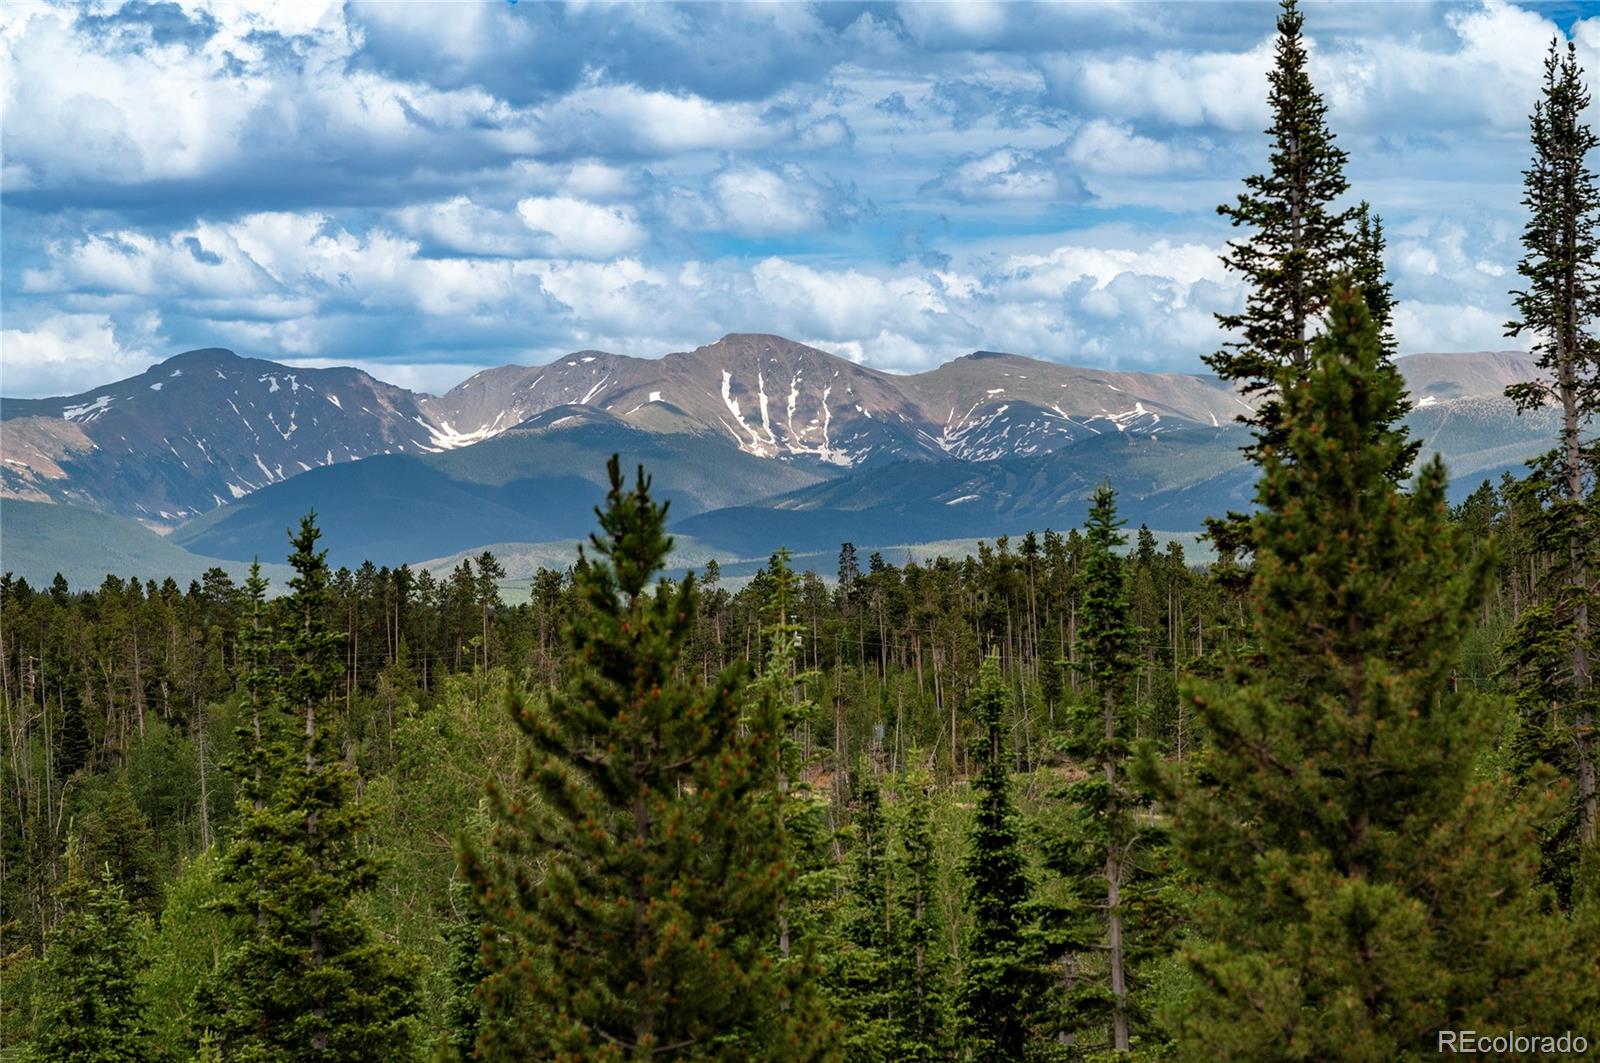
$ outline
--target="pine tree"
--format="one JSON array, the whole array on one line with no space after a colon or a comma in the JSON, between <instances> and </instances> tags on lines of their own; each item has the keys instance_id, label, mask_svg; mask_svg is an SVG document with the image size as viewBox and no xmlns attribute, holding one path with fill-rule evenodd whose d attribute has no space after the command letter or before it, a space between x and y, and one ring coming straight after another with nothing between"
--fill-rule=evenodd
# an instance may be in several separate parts
<instances>
[{"instance_id":1,"label":"pine tree","mask_svg":"<svg viewBox=\"0 0 1600 1063\"><path fill-rule=\"evenodd\" d=\"M888 976L890 938L888 832L881 786L870 764L862 761L853 776L856 786L853 816L848 831L850 839L847 905L841 947L832 960L829 972L835 987L835 1011L843 1026L845 1057L865 1063L894 1059Z\"/></svg>"},{"instance_id":2,"label":"pine tree","mask_svg":"<svg viewBox=\"0 0 1600 1063\"><path fill-rule=\"evenodd\" d=\"M475 1058L476 1047L482 1027L482 1007L479 988L488 972L483 962L482 937L482 912L473 901L469 888L461 881L452 882L451 899L453 909L444 930L449 946L449 988L445 1005L446 1034L433 1057L440 1063L465 1063Z\"/></svg>"},{"instance_id":3,"label":"pine tree","mask_svg":"<svg viewBox=\"0 0 1600 1063\"><path fill-rule=\"evenodd\" d=\"M417 1006L413 971L391 946L375 936L353 904L360 893L375 884L376 870L362 837L369 811L354 799L354 771L342 761L332 722L334 693L342 678L341 635L328 629L329 575L325 552L315 549L320 534L312 514L302 519L289 561L294 570L274 664L261 695L273 724L263 724L259 757L265 789L259 808L241 802L239 834L227 852L222 877L228 895L221 908L239 919L245 937L223 959L213 980L202 989L200 1026L211 1029L224 1055L231 1059L336 1061L407 1057L412 1051Z\"/></svg>"},{"instance_id":4,"label":"pine tree","mask_svg":"<svg viewBox=\"0 0 1600 1063\"><path fill-rule=\"evenodd\" d=\"M1245 419L1258 431L1258 444L1282 445L1279 399L1273 394L1283 381L1302 373L1308 363L1311 332L1328 302L1332 276L1351 256L1351 211L1337 209L1333 203L1349 189L1343 171L1348 154L1336 146L1327 124L1327 106L1309 78L1307 49L1302 33L1304 19L1295 0L1284 0L1278 18L1274 69L1268 74L1272 124L1266 131L1272 143L1268 172L1245 178L1246 191L1232 204L1219 205L1217 212L1251 233L1247 239L1230 241L1222 263L1247 283L1246 303L1242 313L1217 315L1220 326L1241 336L1206 360L1222 379L1239 383L1244 394L1261 398L1253 418Z\"/></svg>"},{"instance_id":5,"label":"pine tree","mask_svg":"<svg viewBox=\"0 0 1600 1063\"><path fill-rule=\"evenodd\" d=\"M982 769L974 782L978 811L963 869L968 883L966 901L971 927L965 946L958 997L961 1043L977 1063L1005 1063L1023 1059L1035 1029L1044 980L1030 906L1031 891L1002 739L1002 721L1009 699L997 657L991 654L983 663L971 706L984 728Z\"/></svg>"},{"instance_id":6,"label":"pine tree","mask_svg":"<svg viewBox=\"0 0 1600 1063\"><path fill-rule=\"evenodd\" d=\"M919 772L910 772L900 778L900 845L894 861L894 889L890 962L891 1010L894 1026L894 1059L908 1063L928 1063L949 1058L947 1030L948 958L941 939L937 900L937 857L932 832L930 798L931 781Z\"/></svg>"},{"instance_id":7,"label":"pine tree","mask_svg":"<svg viewBox=\"0 0 1600 1063\"><path fill-rule=\"evenodd\" d=\"M1506 389L1521 411L1553 403L1561 408L1561 429L1557 455L1535 474L1551 485L1537 533L1541 546L1555 561L1550 592L1552 635L1564 643L1563 682L1551 704L1550 726L1574 749L1578 827L1581 848L1595 855L1600 804L1596 782L1596 719L1600 712L1600 690L1594 682L1593 661L1600 649L1591 615L1597 598L1592 575L1600 565L1600 542L1593 468L1595 448L1580 435L1584 425L1600 408L1600 343L1591 332L1600 307L1600 263L1594 226L1600 217L1600 189L1586 159L1600 141L1583 117L1591 99L1572 43L1564 53L1553 40L1545 64L1544 94L1531 116L1532 164L1525 170L1525 203L1531 215L1523 233L1525 253L1517 268L1528 286L1513 293L1519 316L1507 324L1508 336L1531 335L1542 377Z\"/></svg>"},{"instance_id":8,"label":"pine tree","mask_svg":"<svg viewBox=\"0 0 1600 1063\"><path fill-rule=\"evenodd\" d=\"M1098 912L1089 933L1077 935L1075 952L1092 954L1103 949L1106 973L1103 982L1075 977L1071 1003L1074 1022L1109 1023L1111 1049L1123 1053L1131 1048L1130 981L1124 892L1137 872L1136 849L1144 834L1137 819L1139 799L1130 791L1128 775L1131 690L1139 667L1136 652L1138 634L1132 616L1120 550L1126 544L1111 487L1103 485L1094 492L1085 534L1082 634L1083 656L1095 702L1074 713L1065 743L1066 750L1087 763L1090 775L1068 787L1071 836L1063 841L1052 863L1067 875L1081 901Z\"/></svg>"},{"instance_id":9,"label":"pine tree","mask_svg":"<svg viewBox=\"0 0 1600 1063\"><path fill-rule=\"evenodd\" d=\"M92 754L92 742L76 685L69 685L63 692L63 702L59 734L56 739L53 767L57 778L64 781L70 778L75 772L89 764Z\"/></svg>"},{"instance_id":10,"label":"pine tree","mask_svg":"<svg viewBox=\"0 0 1600 1063\"><path fill-rule=\"evenodd\" d=\"M1327 123L1327 105L1310 81L1302 15L1296 0L1281 0L1274 68L1268 75L1273 124L1265 131L1272 141L1268 172L1245 178L1246 192L1216 209L1236 227L1249 228L1249 238L1230 242L1222 264L1242 276L1248 288L1243 312L1217 315L1219 326L1240 336L1205 361L1221 378L1236 383L1246 397L1256 397L1254 414L1239 419L1254 428L1255 441L1245 454L1259 465L1265 446L1285 451L1290 442L1281 427L1281 392L1306 372L1314 329L1328 305L1334 276L1352 270L1384 337L1386 353L1391 349L1392 288L1384 278L1382 225L1366 204L1341 210L1335 203L1350 188L1343 172L1348 153L1337 147ZM1225 566L1234 556L1248 553L1250 526L1245 515L1231 512L1225 517L1206 520L1208 534L1226 562L1218 580L1226 588L1238 581L1238 574ZM1394 450L1390 477L1399 482L1409 476L1419 445L1412 443ZM1410 403L1402 391L1377 429L1389 430L1409 412Z\"/></svg>"},{"instance_id":11,"label":"pine tree","mask_svg":"<svg viewBox=\"0 0 1600 1063\"><path fill-rule=\"evenodd\" d=\"M255 811L260 811L273 780L267 773L274 767L273 756L283 738L271 728L281 722L281 714L270 705L273 631L266 596L268 581L262 576L258 559L253 561L244 588L244 612L238 636L239 685L245 699L246 716L235 729L239 752L225 767L235 775L240 795Z\"/></svg>"},{"instance_id":12,"label":"pine tree","mask_svg":"<svg viewBox=\"0 0 1600 1063\"><path fill-rule=\"evenodd\" d=\"M1209 733L1209 746L1190 771L1143 756L1140 770L1162 795L1180 857L1206 891L1197 908L1197 942L1187 953L1192 989L1174 1020L1183 1056L1196 1059L1300 1059L1389 1060L1436 1052L1438 1029L1567 1028L1593 1012L1600 960L1580 944L1582 928L1547 913L1550 897L1535 884L1534 801L1516 802L1501 780L1479 777L1479 766L1496 727L1496 704L1454 687L1450 673L1485 586L1489 561L1469 551L1445 506L1446 472L1435 458L1407 494L1387 474L1405 440L1384 423L1404 383L1386 360L1362 296L1348 288L1337 294L1307 377L1285 390L1283 427L1294 460L1267 446L1255 520L1254 649L1218 680L1188 682L1183 691Z\"/></svg>"},{"instance_id":13,"label":"pine tree","mask_svg":"<svg viewBox=\"0 0 1600 1063\"><path fill-rule=\"evenodd\" d=\"M857 770L857 806L853 823L854 839L851 851L853 867L851 893L856 905L849 932L851 938L860 946L882 956L886 950L888 931L888 830L883 808L882 790L869 764L862 763Z\"/></svg>"},{"instance_id":14,"label":"pine tree","mask_svg":"<svg viewBox=\"0 0 1600 1063\"><path fill-rule=\"evenodd\" d=\"M1379 334L1381 350L1386 358L1393 358L1397 351L1397 344L1393 332L1393 312L1396 302L1393 296L1393 283L1387 279L1384 257L1386 246L1381 217L1372 211L1369 203L1362 201L1355 210L1354 218L1355 226L1351 249L1350 280L1362 296ZM1401 410L1393 420L1398 421L1405 411Z\"/></svg>"},{"instance_id":15,"label":"pine tree","mask_svg":"<svg viewBox=\"0 0 1600 1063\"><path fill-rule=\"evenodd\" d=\"M97 880L92 879L75 852L69 855L70 871L59 895L65 914L54 930L45 953L38 1034L32 1046L32 1058L42 1063L142 1063L155 1057L136 996L138 950L133 912L110 870L103 868Z\"/></svg>"},{"instance_id":16,"label":"pine tree","mask_svg":"<svg viewBox=\"0 0 1600 1063\"><path fill-rule=\"evenodd\" d=\"M125 773L118 773L103 806L85 818L80 843L85 866L107 869L120 890L121 895L135 912L153 914L160 902L160 888L154 835L148 818L136 803Z\"/></svg>"},{"instance_id":17,"label":"pine tree","mask_svg":"<svg viewBox=\"0 0 1600 1063\"><path fill-rule=\"evenodd\" d=\"M667 507L654 501L643 469L630 489L614 456L609 463L610 488L599 526L572 573L579 604L566 632L576 666L566 686L551 693L548 708L513 697L513 718L529 740L521 774L537 796L530 801L490 788L498 826L486 851L469 850L465 862L490 925L482 1050L489 1058L559 1058L573 1060L808 1058L810 1046L791 1025L790 995L771 954L789 871L777 789L780 713L771 697L743 707L741 669L731 668L701 687L682 678L698 592L693 578L650 586L672 547L664 530Z\"/></svg>"},{"instance_id":18,"label":"pine tree","mask_svg":"<svg viewBox=\"0 0 1600 1063\"><path fill-rule=\"evenodd\" d=\"M503 605L498 590L498 583L506 577L506 570L491 551L484 550L478 559L478 566L475 578L475 591L477 602L482 615L481 648L483 665L487 668L490 657L490 617Z\"/></svg>"},{"instance_id":19,"label":"pine tree","mask_svg":"<svg viewBox=\"0 0 1600 1063\"><path fill-rule=\"evenodd\" d=\"M773 553L764 574L770 583L763 604L766 663L746 688L749 718L774 720L779 734L776 798L789 864L789 880L780 899L776 956L786 1002L783 1020L793 1040L784 1050L789 1057L827 1057L839 1041L839 1025L828 1013L821 990L822 966L818 956L819 928L804 908L829 886L829 874L818 865L830 861L826 849L826 802L817 799L804 779L804 755L795 733L814 706L801 690L816 679L814 673L797 671L803 630L798 622L799 588L787 548L781 548Z\"/></svg>"}]
</instances>

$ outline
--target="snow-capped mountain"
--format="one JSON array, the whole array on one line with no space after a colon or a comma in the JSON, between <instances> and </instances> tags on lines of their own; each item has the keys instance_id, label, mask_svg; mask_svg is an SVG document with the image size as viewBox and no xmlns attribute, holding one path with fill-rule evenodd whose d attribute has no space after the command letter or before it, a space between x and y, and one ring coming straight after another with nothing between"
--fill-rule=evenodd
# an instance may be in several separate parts
<instances>
[{"instance_id":1,"label":"snow-capped mountain","mask_svg":"<svg viewBox=\"0 0 1600 1063\"><path fill-rule=\"evenodd\" d=\"M423 412L422 397L351 368L303 369L236 355L218 348L180 353L134 377L67 398L0 401L0 490L8 497L73 503L162 524L173 524L313 468L383 453L436 449L449 442Z\"/></svg>"},{"instance_id":2,"label":"snow-capped mountain","mask_svg":"<svg viewBox=\"0 0 1600 1063\"><path fill-rule=\"evenodd\" d=\"M169 527L316 468L383 454L439 454L498 437L562 408L588 408L647 434L691 434L745 455L804 467L811 476L837 477L894 462L992 462L1042 456L1104 437L1162 437L1179 431L1186 442L1225 429L1248 408L1231 388L1208 376L1092 370L996 352L977 352L915 376L887 374L771 334L733 334L700 348L651 360L585 350L536 367L505 366L480 372L440 397L414 393L351 368L301 369L213 348L179 354L137 376L67 398L0 401L0 496L72 503ZM1419 427L1468 440L1486 469L1503 456L1489 446L1512 411L1499 395L1506 384L1533 374L1525 354L1414 355L1399 362L1412 384Z\"/></svg>"},{"instance_id":3,"label":"snow-capped mountain","mask_svg":"<svg viewBox=\"0 0 1600 1063\"><path fill-rule=\"evenodd\" d=\"M814 348L772 335L734 333L708 346L644 360L588 350L536 368L503 367L482 372L428 405L438 422L464 438L484 438L554 405L594 405L646 430L712 431L750 455L854 468L884 460L985 460L1047 452L1091 436L1111 432L1149 433L1184 423L1219 426L1248 409L1231 390L1214 379L1195 375L1120 373L1076 368L1005 354L978 352L919 375L899 376L864 367Z\"/></svg>"}]
</instances>

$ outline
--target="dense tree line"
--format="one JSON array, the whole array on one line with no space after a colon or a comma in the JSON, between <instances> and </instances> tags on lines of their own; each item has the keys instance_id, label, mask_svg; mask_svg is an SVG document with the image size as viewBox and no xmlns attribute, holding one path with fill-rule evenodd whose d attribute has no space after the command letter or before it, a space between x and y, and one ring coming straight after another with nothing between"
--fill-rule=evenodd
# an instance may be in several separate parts
<instances>
[{"instance_id":1,"label":"dense tree line","mask_svg":"<svg viewBox=\"0 0 1600 1063\"><path fill-rule=\"evenodd\" d=\"M1516 331L1533 335L1543 378L1513 390L1519 405L1558 404L1563 428L1549 455L1449 506L1440 462L1419 462L1394 353L1381 220L1349 192L1292 1L1278 20L1270 166L1225 213L1242 231L1226 258L1250 292L1213 367L1262 401L1255 412L1256 509L1216 521L1208 556L1120 521L1113 484L1096 491L1085 527L998 538L965 557L887 558L842 544L836 573L794 573L783 551L738 587L718 571L673 572L663 501L615 461L597 532L569 570L539 570L515 601L489 552L438 574L406 567L329 570L310 515L286 544L294 577L284 588L214 570L188 586L109 577L93 591L0 579L0 1043L45 1059L1085 1060L1104 1057L1387 1060L1432 1054L1439 1029L1600 1034L1600 862L1595 823L1595 444L1586 434L1600 387L1593 335L1596 196L1582 76L1571 51L1552 47L1534 129Z\"/></svg>"}]
</instances>

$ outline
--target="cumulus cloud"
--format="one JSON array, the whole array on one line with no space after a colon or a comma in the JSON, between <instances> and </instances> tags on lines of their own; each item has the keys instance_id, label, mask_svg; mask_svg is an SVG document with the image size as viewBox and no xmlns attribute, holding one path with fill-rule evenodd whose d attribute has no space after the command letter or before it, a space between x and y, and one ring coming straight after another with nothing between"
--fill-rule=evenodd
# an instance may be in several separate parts
<instances>
[{"instance_id":1,"label":"cumulus cloud","mask_svg":"<svg viewBox=\"0 0 1600 1063\"><path fill-rule=\"evenodd\" d=\"M634 250L645 242L647 235L630 208L601 206L564 196L554 197L530 197L517 203L517 213L528 228L541 238L543 253L553 257L610 258Z\"/></svg>"},{"instance_id":2,"label":"cumulus cloud","mask_svg":"<svg viewBox=\"0 0 1600 1063\"><path fill-rule=\"evenodd\" d=\"M926 184L923 189L966 203L1021 201L1052 202L1079 202L1090 197L1080 177L1063 166L1059 153L1027 151L1007 146L984 154L967 156L951 166L939 178Z\"/></svg>"},{"instance_id":3,"label":"cumulus cloud","mask_svg":"<svg viewBox=\"0 0 1600 1063\"><path fill-rule=\"evenodd\" d=\"M216 30L198 41L175 42L94 32L65 8L27 6L0 29L0 57L7 83L4 139L7 189L20 191L92 185L128 186L145 182L196 180L249 169L267 159L296 160L320 169L360 171L378 161L397 169L512 154L537 147L529 117L477 89L441 90L347 67L360 44L333 5L275 5L264 8L222 3L205 9Z\"/></svg>"},{"instance_id":4,"label":"cumulus cloud","mask_svg":"<svg viewBox=\"0 0 1600 1063\"><path fill-rule=\"evenodd\" d=\"M713 179L712 187L721 215L732 230L748 235L759 236L805 231L821 224L826 206L823 192L799 167L788 165L780 169L740 168L719 174Z\"/></svg>"},{"instance_id":5,"label":"cumulus cloud","mask_svg":"<svg viewBox=\"0 0 1600 1063\"><path fill-rule=\"evenodd\" d=\"M233 345L260 355L433 367L532 358L592 344L647 355L751 327L787 333L881 366L910 370L982 346L1079 361L1190 369L1219 341L1210 314L1237 305L1239 288L1214 260L1229 232L1211 211L1265 162L1265 74L1272 60L1270 8L1150 4L649 5L316 2L262 5L203 0L157 5L100 0L88 5L0 4L0 187L7 219L0 241L7 333L6 386L71 390L86 382L70 352L108 374L186 346ZM1336 5L1307 9L1313 73L1350 160L1354 195L1370 199L1388 222L1402 349L1500 346L1522 217L1517 186L1542 51L1558 28L1549 11L1487 0L1453 5ZM1600 75L1600 17L1567 25L1590 72Z\"/></svg>"},{"instance_id":6,"label":"cumulus cloud","mask_svg":"<svg viewBox=\"0 0 1600 1063\"><path fill-rule=\"evenodd\" d=\"M536 125L548 145L576 152L628 155L656 155L708 149L723 150L745 149L769 144L788 131L783 125L775 129L763 121L759 109L747 103L720 103L691 95L641 89L635 86L603 84L583 87L537 110Z\"/></svg>"},{"instance_id":7,"label":"cumulus cloud","mask_svg":"<svg viewBox=\"0 0 1600 1063\"><path fill-rule=\"evenodd\" d=\"M342 343L375 324L418 364L443 365L438 344L447 336L463 347L473 335L495 351L555 353L576 346L602 346L638 355L697 345L720 331L757 327L812 339L889 369L917 370L973 349L1000 347L1047 358L1153 366L1215 343L1211 312L1235 305L1239 292L1217 264L1216 246L1156 242L1137 248L1068 244L1030 253L990 252L956 266L830 267L786 258L691 260L668 268L629 254L613 257L518 255L483 257L429 254L424 242L377 226L353 232L324 215L276 213L159 237L125 230L53 247L51 263L29 274L31 290L104 303L102 314L54 326L57 347L65 350L72 335L93 335L104 366L118 316L142 297L156 297L179 313L210 320L216 339L271 357L339 359ZM576 244L623 246L635 237L611 209L550 198L522 201L511 220L528 222L530 235ZM446 204L445 219L467 217L465 243L477 238L468 204ZM508 334L505 321L536 321Z\"/></svg>"},{"instance_id":8,"label":"cumulus cloud","mask_svg":"<svg viewBox=\"0 0 1600 1063\"><path fill-rule=\"evenodd\" d=\"M77 392L142 371L154 359L144 344L160 323L148 315L128 331L138 334L125 343L109 315L85 314L54 314L27 326L0 330L0 384L8 397L33 397Z\"/></svg>"},{"instance_id":9,"label":"cumulus cloud","mask_svg":"<svg viewBox=\"0 0 1600 1063\"><path fill-rule=\"evenodd\" d=\"M1206 154L1200 148L1168 140L1162 140L1139 134L1126 124L1092 119L1079 128L1063 148L1063 158L1080 171L1114 177L1134 175L1140 176L1198 169L1206 164Z\"/></svg>"},{"instance_id":10,"label":"cumulus cloud","mask_svg":"<svg viewBox=\"0 0 1600 1063\"><path fill-rule=\"evenodd\" d=\"M444 251L473 255L514 257L532 254L542 244L541 234L533 232L515 212L480 206L464 195L443 202L408 206L395 212L396 221L403 230Z\"/></svg>"},{"instance_id":11,"label":"cumulus cloud","mask_svg":"<svg viewBox=\"0 0 1600 1063\"><path fill-rule=\"evenodd\" d=\"M790 162L764 166L732 166L712 174L702 190L675 184L659 190L655 206L671 226L686 231L715 231L757 238L810 232L846 223L858 213L852 190L820 182L803 168Z\"/></svg>"}]
</instances>

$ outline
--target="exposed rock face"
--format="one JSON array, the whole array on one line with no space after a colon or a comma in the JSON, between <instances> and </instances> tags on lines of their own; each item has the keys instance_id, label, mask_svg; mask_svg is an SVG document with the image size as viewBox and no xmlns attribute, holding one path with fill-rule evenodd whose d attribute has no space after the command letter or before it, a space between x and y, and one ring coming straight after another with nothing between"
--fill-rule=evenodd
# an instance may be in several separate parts
<instances>
[{"instance_id":1,"label":"exposed rock face","mask_svg":"<svg viewBox=\"0 0 1600 1063\"><path fill-rule=\"evenodd\" d=\"M440 397L414 393L351 368L301 369L209 348L177 355L141 374L76 396L0 403L0 493L7 497L74 503L169 527L312 469L382 454L436 453L488 440L561 407L589 407L643 432L711 436L749 456L808 466L829 476L897 461L986 462L1045 455L1104 436L1143 436L1225 430L1248 406L1228 387L1210 376L1096 371L996 352L979 352L910 377L884 373L771 334L733 334L700 348L651 360L583 350L538 367L505 366L480 372ZM1499 460L1497 427L1514 413L1498 396L1507 383L1530 378L1533 365L1520 353L1409 356L1399 362L1413 387L1419 428L1453 433L1451 451L1481 452L1485 469Z\"/></svg>"}]
</instances>

